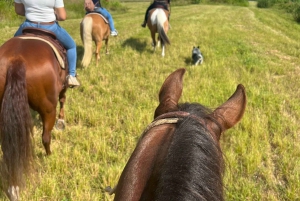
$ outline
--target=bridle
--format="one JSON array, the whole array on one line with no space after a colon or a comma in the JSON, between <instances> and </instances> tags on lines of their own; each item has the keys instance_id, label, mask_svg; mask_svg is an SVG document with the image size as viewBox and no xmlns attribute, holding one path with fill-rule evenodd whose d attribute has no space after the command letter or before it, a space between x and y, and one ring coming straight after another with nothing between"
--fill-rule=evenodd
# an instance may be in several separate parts
<instances>
[{"instance_id":1,"label":"bridle","mask_svg":"<svg viewBox=\"0 0 300 201\"><path fill-rule=\"evenodd\" d=\"M179 121L187 117L190 117L198 122L202 125L205 125L205 123L202 119L195 115L187 112L181 111L176 111L174 112L169 112L161 115L155 118L146 128L143 132L141 136L143 137L148 131L157 126L165 124L175 124ZM214 140L215 140L211 133L207 130L209 129L203 129L205 133L206 133Z\"/></svg>"}]
</instances>

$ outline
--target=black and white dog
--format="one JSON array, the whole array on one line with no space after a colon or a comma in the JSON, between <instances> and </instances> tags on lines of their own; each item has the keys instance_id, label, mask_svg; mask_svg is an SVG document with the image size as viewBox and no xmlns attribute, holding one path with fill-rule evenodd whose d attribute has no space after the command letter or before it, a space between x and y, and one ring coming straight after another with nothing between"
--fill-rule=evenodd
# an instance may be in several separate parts
<instances>
[{"instance_id":1,"label":"black and white dog","mask_svg":"<svg viewBox=\"0 0 300 201\"><path fill-rule=\"evenodd\" d=\"M202 64L203 62L203 56L199 48L199 46L197 47L193 47L192 54L193 65L198 65L199 63Z\"/></svg>"}]
</instances>

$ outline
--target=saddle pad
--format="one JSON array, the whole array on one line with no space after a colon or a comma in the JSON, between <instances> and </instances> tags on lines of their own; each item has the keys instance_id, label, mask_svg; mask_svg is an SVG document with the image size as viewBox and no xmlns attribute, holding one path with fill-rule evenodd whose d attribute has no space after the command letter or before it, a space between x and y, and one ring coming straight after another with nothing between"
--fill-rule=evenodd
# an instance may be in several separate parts
<instances>
[{"instance_id":1,"label":"saddle pad","mask_svg":"<svg viewBox=\"0 0 300 201\"><path fill-rule=\"evenodd\" d=\"M109 23L107 19L101 14L96 12L91 12L85 15L96 14L102 17L106 24L108 24Z\"/></svg>"},{"instance_id":2,"label":"saddle pad","mask_svg":"<svg viewBox=\"0 0 300 201\"><path fill-rule=\"evenodd\" d=\"M25 39L29 39L40 40L47 43L53 50L61 67L64 69L65 69L65 65L64 61L59 52L54 45L50 42L42 38L31 36L33 37L26 36L22 37L24 36L20 36L17 38Z\"/></svg>"}]
</instances>

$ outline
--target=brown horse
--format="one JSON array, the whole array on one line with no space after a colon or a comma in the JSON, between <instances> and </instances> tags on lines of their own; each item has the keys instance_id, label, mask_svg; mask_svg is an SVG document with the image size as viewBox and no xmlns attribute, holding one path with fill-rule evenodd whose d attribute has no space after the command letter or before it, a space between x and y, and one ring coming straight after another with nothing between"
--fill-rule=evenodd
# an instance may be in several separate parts
<instances>
[{"instance_id":1,"label":"brown horse","mask_svg":"<svg viewBox=\"0 0 300 201\"><path fill-rule=\"evenodd\" d=\"M83 67L87 67L90 63L92 58L93 53L92 48L93 44L91 43L94 41L96 45L96 49L95 53L96 59L96 66L98 66L98 63L100 59L100 54L99 52L101 48L103 39L105 41L106 49L106 54L108 54L108 42L110 34L110 30L109 25L107 21L104 17L97 13L90 13L85 16L80 24L80 32L82 41L84 45L84 53L83 58L81 63Z\"/></svg>"},{"instance_id":2,"label":"brown horse","mask_svg":"<svg viewBox=\"0 0 300 201\"><path fill-rule=\"evenodd\" d=\"M222 133L236 124L242 117L244 113L246 105L246 96L244 86L238 85L234 94L224 103L213 111L197 103L191 103L178 104L182 92L183 84L182 85L185 69L178 69L167 78L162 86L159 95L159 104L155 111L154 120L146 129L143 133L137 145L123 171L117 185L113 190L107 188L111 193L115 193L114 201L143 201L188 200L193 200L198 201L203 200L216 201L224 200L222 179L224 166L222 153L219 142Z\"/></svg>"},{"instance_id":3,"label":"brown horse","mask_svg":"<svg viewBox=\"0 0 300 201\"><path fill-rule=\"evenodd\" d=\"M0 124L1 148L3 153L2 182L4 182L4 186L8 187L8 197L12 200L18 200L19 196L19 188L24 182L24 176L30 173L30 167L33 161L33 154L32 139L33 125L31 115L30 108L38 112L41 118L43 125L42 141L47 155L51 154L50 148L51 136L51 131L54 126L56 118L56 109L58 98L60 103L59 122L63 124L64 114L64 103L66 98L65 93L67 89L65 85L65 79L68 72L62 69L52 48L45 41L30 39L23 39L16 37L4 43L0 48Z\"/></svg>"},{"instance_id":4,"label":"brown horse","mask_svg":"<svg viewBox=\"0 0 300 201\"><path fill-rule=\"evenodd\" d=\"M168 17L169 15L169 11L166 10L161 8L154 8L149 11L149 16L147 21L147 25L150 31L152 39L152 44L155 52L156 48L156 46L159 47L161 42L162 50L162 55L164 58L165 54L165 44L170 44L170 41L167 35L167 34L169 27ZM157 32L158 34L158 41L156 44L156 40L155 37Z\"/></svg>"}]
</instances>

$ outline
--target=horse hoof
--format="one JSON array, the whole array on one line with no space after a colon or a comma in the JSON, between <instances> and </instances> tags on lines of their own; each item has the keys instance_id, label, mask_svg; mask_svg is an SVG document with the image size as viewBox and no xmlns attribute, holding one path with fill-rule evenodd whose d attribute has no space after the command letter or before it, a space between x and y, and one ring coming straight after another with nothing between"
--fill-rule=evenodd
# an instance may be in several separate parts
<instances>
[{"instance_id":1,"label":"horse hoof","mask_svg":"<svg viewBox=\"0 0 300 201\"><path fill-rule=\"evenodd\" d=\"M8 193L10 201L18 201L19 199L19 188L18 186L14 187L15 186L10 186L8 190Z\"/></svg>"},{"instance_id":2,"label":"horse hoof","mask_svg":"<svg viewBox=\"0 0 300 201\"><path fill-rule=\"evenodd\" d=\"M65 123L63 119L58 119L56 123L55 128L58 130L64 130L65 128Z\"/></svg>"},{"instance_id":3,"label":"horse hoof","mask_svg":"<svg viewBox=\"0 0 300 201\"><path fill-rule=\"evenodd\" d=\"M114 194L116 190L116 186L113 188L112 188L109 186L108 185L105 189L106 192L110 195Z\"/></svg>"}]
</instances>

